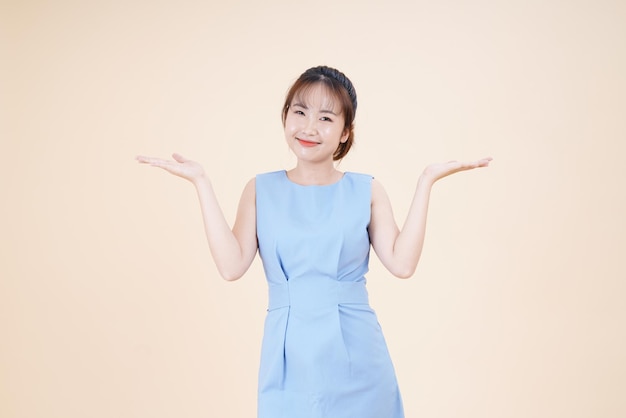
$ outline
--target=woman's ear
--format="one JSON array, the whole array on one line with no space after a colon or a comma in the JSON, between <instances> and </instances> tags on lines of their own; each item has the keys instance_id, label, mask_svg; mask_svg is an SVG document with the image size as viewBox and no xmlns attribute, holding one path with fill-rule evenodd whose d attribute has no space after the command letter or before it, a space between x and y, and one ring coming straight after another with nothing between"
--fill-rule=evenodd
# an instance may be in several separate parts
<instances>
[{"instance_id":1,"label":"woman's ear","mask_svg":"<svg viewBox=\"0 0 626 418\"><path fill-rule=\"evenodd\" d=\"M345 128L343 133L340 139L340 143L346 143L347 139L348 140L350 132L350 130L349 128Z\"/></svg>"}]
</instances>

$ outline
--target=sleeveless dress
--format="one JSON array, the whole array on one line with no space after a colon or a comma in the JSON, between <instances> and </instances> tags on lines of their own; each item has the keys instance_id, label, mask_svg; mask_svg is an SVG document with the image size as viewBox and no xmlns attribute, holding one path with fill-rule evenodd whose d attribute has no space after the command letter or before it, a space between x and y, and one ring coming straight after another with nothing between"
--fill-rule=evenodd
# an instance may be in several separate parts
<instances>
[{"instance_id":1,"label":"sleeveless dress","mask_svg":"<svg viewBox=\"0 0 626 418\"><path fill-rule=\"evenodd\" d=\"M338 183L322 186L301 186L288 179L286 170L256 175L257 235L260 255L269 287L269 303L262 346L258 393L258 418L404 418L403 408L394 370L379 323L368 302L365 274L368 270L370 242L368 232L371 209L371 176L347 172Z\"/></svg>"}]
</instances>

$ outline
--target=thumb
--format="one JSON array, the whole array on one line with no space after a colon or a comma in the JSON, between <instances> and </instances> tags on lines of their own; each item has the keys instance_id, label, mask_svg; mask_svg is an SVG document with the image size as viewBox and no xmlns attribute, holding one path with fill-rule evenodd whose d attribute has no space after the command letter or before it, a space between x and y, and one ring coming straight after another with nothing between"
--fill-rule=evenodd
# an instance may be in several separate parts
<instances>
[{"instance_id":1,"label":"thumb","mask_svg":"<svg viewBox=\"0 0 626 418\"><path fill-rule=\"evenodd\" d=\"M173 153L172 156L177 162L182 163L189 161L181 155L176 153Z\"/></svg>"}]
</instances>

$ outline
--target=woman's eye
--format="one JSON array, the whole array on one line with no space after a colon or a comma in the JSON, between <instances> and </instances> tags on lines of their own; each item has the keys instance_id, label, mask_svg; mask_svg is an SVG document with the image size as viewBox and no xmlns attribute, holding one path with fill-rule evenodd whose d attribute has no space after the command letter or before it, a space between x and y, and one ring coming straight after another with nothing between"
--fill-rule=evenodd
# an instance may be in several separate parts
<instances>
[{"instance_id":1,"label":"woman's eye","mask_svg":"<svg viewBox=\"0 0 626 418\"><path fill-rule=\"evenodd\" d=\"M295 110L294 113L300 115L304 115L304 112L300 110Z\"/></svg>"},{"instance_id":2,"label":"woman's eye","mask_svg":"<svg viewBox=\"0 0 626 418\"><path fill-rule=\"evenodd\" d=\"M321 121L325 121L332 122L332 121L333 120L328 117L324 117L320 118Z\"/></svg>"}]
</instances>

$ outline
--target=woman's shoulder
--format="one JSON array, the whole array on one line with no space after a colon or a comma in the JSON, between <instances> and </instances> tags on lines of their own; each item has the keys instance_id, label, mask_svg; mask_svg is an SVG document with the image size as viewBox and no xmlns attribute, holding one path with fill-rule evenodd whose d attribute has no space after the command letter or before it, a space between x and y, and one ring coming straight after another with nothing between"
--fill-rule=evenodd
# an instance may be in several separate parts
<instances>
[{"instance_id":1,"label":"woman's shoulder","mask_svg":"<svg viewBox=\"0 0 626 418\"><path fill-rule=\"evenodd\" d=\"M276 170L278 171L265 172L257 174L255 177L256 182L261 184L271 182L276 182L281 180L284 179L285 175L285 170Z\"/></svg>"},{"instance_id":2,"label":"woman's shoulder","mask_svg":"<svg viewBox=\"0 0 626 418\"><path fill-rule=\"evenodd\" d=\"M344 173L344 176L355 181L368 183L368 184L372 182L374 178L374 175L364 173L347 171Z\"/></svg>"},{"instance_id":3,"label":"woman's shoulder","mask_svg":"<svg viewBox=\"0 0 626 418\"><path fill-rule=\"evenodd\" d=\"M285 170L276 170L278 171L265 172L257 174L254 178L255 186L257 188L263 188L263 189L276 187L280 187L283 183L286 176Z\"/></svg>"},{"instance_id":4,"label":"woman's shoulder","mask_svg":"<svg viewBox=\"0 0 626 418\"><path fill-rule=\"evenodd\" d=\"M278 170L274 171L266 172L256 174L255 178L267 178L284 176L285 172L285 170Z\"/></svg>"}]
</instances>

